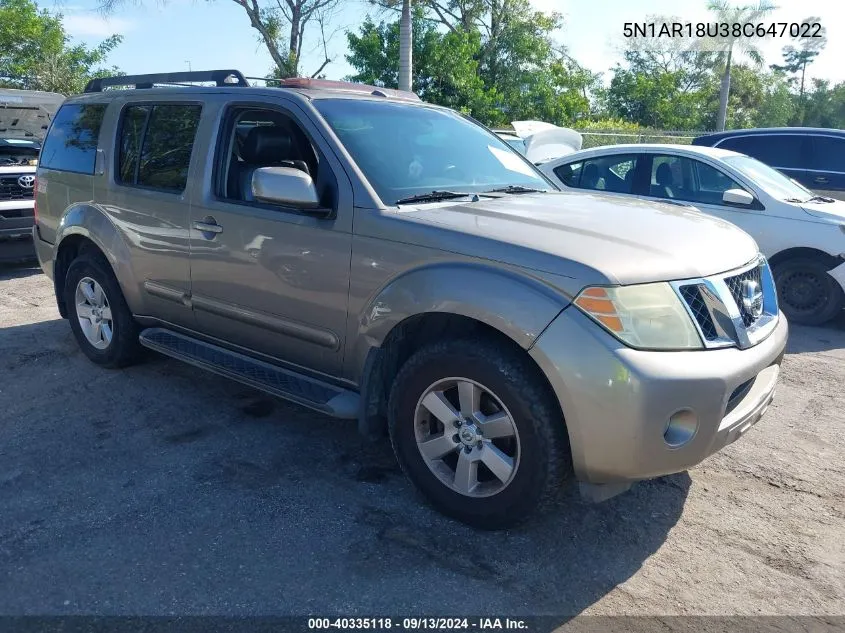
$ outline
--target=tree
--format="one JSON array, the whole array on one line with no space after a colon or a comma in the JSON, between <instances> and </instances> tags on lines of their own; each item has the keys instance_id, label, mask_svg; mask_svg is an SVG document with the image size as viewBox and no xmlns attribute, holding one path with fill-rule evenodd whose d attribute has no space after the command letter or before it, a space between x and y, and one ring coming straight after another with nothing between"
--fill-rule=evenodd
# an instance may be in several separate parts
<instances>
[{"instance_id":1,"label":"tree","mask_svg":"<svg viewBox=\"0 0 845 633\"><path fill-rule=\"evenodd\" d=\"M43 10L32 0L0 0L0 82L5 87L35 90L43 90L67 94L81 92L88 80L94 77L119 74L117 68L106 68L102 66L111 50L121 42L121 36L114 35L92 49L82 45L72 45L71 39L62 26L62 15Z\"/></svg>"},{"instance_id":2,"label":"tree","mask_svg":"<svg viewBox=\"0 0 845 633\"><path fill-rule=\"evenodd\" d=\"M281 78L300 76L302 72L301 63L302 49L310 27L317 27L324 55L324 59L320 66L311 73L312 78L318 76L332 60L328 55L328 40L332 38L326 31L341 0L267 0L230 0L242 8L246 14L272 59L274 66L268 77ZM99 0L100 9L107 14L112 13L129 0Z\"/></svg>"},{"instance_id":3,"label":"tree","mask_svg":"<svg viewBox=\"0 0 845 633\"><path fill-rule=\"evenodd\" d=\"M715 128L719 131L724 130L726 121L731 82L731 71L734 52L747 55L757 66L761 66L763 61L762 54L754 44L752 38L735 37L731 28L727 37L721 37L716 40L718 51L717 62L722 70L718 114ZM710 0L707 7L716 14L716 21L721 24L736 24L757 23L777 7L766 0L760 0L756 5L733 6L726 0ZM706 40L704 45L710 45L710 41Z\"/></svg>"},{"instance_id":4,"label":"tree","mask_svg":"<svg viewBox=\"0 0 845 633\"><path fill-rule=\"evenodd\" d=\"M464 109L483 122L493 125L503 125L518 119L540 119L555 123L568 123L589 114L589 93L597 86L597 76L578 65L562 47L555 46L551 36L560 23L560 16L534 11L527 0L468 0L449 4L418 0L413 3L413 81L415 89L427 101ZM387 86L396 86L398 50L400 24L383 22L377 26L370 19L357 33L348 35L350 51L347 59L357 72L350 78L363 81L378 78ZM398 4L390 0L379 0L379 7L396 10Z\"/></svg>"},{"instance_id":5,"label":"tree","mask_svg":"<svg viewBox=\"0 0 845 633\"><path fill-rule=\"evenodd\" d=\"M408 91L412 90L412 83L411 79L412 71L412 37L411 0L403 0L400 24L400 48L399 63L400 67L399 74L399 89Z\"/></svg>"},{"instance_id":6,"label":"tree","mask_svg":"<svg viewBox=\"0 0 845 633\"><path fill-rule=\"evenodd\" d=\"M800 72L799 89L799 120L803 125L804 113L804 105L806 70L808 65L812 63L827 44L827 34L823 28L818 38L800 37L792 38L799 46L789 45L783 48L782 54L784 59L784 65L771 65L772 69L793 75ZM821 22L818 17L811 17L804 20L801 24L812 24Z\"/></svg>"}]
</instances>

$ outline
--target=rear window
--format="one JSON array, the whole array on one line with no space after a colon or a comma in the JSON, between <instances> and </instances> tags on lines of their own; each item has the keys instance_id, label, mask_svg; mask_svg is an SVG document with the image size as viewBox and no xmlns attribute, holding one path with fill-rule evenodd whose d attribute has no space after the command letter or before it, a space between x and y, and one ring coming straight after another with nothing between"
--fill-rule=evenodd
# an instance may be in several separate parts
<instances>
[{"instance_id":1,"label":"rear window","mask_svg":"<svg viewBox=\"0 0 845 633\"><path fill-rule=\"evenodd\" d=\"M42 167L55 170L87 174L93 174L100 129L107 104L68 104L61 107L55 117L43 147L39 163Z\"/></svg>"},{"instance_id":2,"label":"rear window","mask_svg":"<svg viewBox=\"0 0 845 633\"><path fill-rule=\"evenodd\" d=\"M118 143L118 179L121 183L177 192L181 192L186 187L192 150L201 113L201 106L192 104L145 104L126 107L122 113Z\"/></svg>"},{"instance_id":3,"label":"rear window","mask_svg":"<svg viewBox=\"0 0 845 633\"><path fill-rule=\"evenodd\" d=\"M805 137L800 135L771 134L773 135L753 135L728 138L721 142L717 147L734 151L748 155L774 167L781 168L804 168L806 164L804 158L804 151Z\"/></svg>"}]
</instances>

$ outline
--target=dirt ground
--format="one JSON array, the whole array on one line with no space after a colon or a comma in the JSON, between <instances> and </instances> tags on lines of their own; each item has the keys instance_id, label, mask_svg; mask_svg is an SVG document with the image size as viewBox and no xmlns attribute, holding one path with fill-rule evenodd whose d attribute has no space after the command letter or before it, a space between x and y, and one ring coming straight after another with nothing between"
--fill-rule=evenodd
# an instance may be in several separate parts
<instances>
[{"instance_id":1,"label":"dirt ground","mask_svg":"<svg viewBox=\"0 0 845 633\"><path fill-rule=\"evenodd\" d=\"M736 443L689 472L639 484L626 494L599 505L585 504L571 489L555 511L515 531L482 533L446 519L427 508L398 471L386 442L372 448L359 441L353 423L329 419L171 360L157 357L121 372L99 369L82 355L55 306L51 284L36 268L0 267L0 614L278 615L283 614L549 615L562 618L576 614L778 614L845 615L845 318L827 328L793 327L778 394L764 419Z\"/></svg>"}]
</instances>

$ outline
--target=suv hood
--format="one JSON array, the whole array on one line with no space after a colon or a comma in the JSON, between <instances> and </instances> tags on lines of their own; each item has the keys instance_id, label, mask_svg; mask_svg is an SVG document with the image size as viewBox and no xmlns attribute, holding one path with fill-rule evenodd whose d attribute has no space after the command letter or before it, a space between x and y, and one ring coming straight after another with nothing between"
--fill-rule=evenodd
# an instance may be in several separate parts
<instances>
[{"instance_id":1,"label":"suv hood","mask_svg":"<svg viewBox=\"0 0 845 633\"><path fill-rule=\"evenodd\" d=\"M608 195L577 192L550 192L546 193L512 195L466 203L429 204L402 208L398 213L402 221L419 225L417 231L407 230L404 239L422 245L576 279L575 289L590 284L631 284L684 279L721 273L745 265L757 255L758 247L750 236L732 224L686 207ZM460 235L443 235L443 230Z\"/></svg>"},{"instance_id":2,"label":"suv hood","mask_svg":"<svg viewBox=\"0 0 845 633\"><path fill-rule=\"evenodd\" d=\"M15 138L42 141L46 135L51 119L65 98L55 93L7 89L1 89L0 94L0 138Z\"/></svg>"}]
</instances>

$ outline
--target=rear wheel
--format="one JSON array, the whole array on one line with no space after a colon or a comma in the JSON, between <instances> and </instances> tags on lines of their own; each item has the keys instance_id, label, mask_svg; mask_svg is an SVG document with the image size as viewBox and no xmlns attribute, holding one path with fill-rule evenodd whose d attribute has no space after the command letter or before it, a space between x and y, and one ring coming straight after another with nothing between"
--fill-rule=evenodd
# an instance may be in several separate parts
<instances>
[{"instance_id":1,"label":"rear wheel","mask_svg":"<svg viewBox=\"0 0 845 633\"><path fill-rule=\"evenodd\" d=\"M845 297L841 288L836 281L828 274L827 269L820 261L810 258L795 258L786 261L775 267L773 273L777 288L780 308L791 322L807 325L820 325L837 316L842 310Z\"/></svg>"},{"instance_id":2,"label":"rear wheel","mask_svg":"<svg viewBox=\"0 0 845 633\"><path fill-rule=\"evenodd\" d=\"M105 367L121 367L132 363L139 357L141 349L138 339L138 328L126 303L118 283L107 261L98 251L85 250L69 266L65 282L64 294L70 325L80 347L90 360Z\"/></svg>"},{"instance_id":3,"label":"rear wheel","mask_svg":"<svg viewBox=\"0 0 845 633\"><path fill-rule=\"evenodd\" d=\"M490 529L504 528L521 522L552 499L571 468L568 442L558 406L538 369L518 350L505 349L495 344L457 340L438 343L420 350L407 361L394 382L390 399L390 433L395 452L404 471L431 503L443 513L475 526Z\"/></svg>"}]
</instances>

